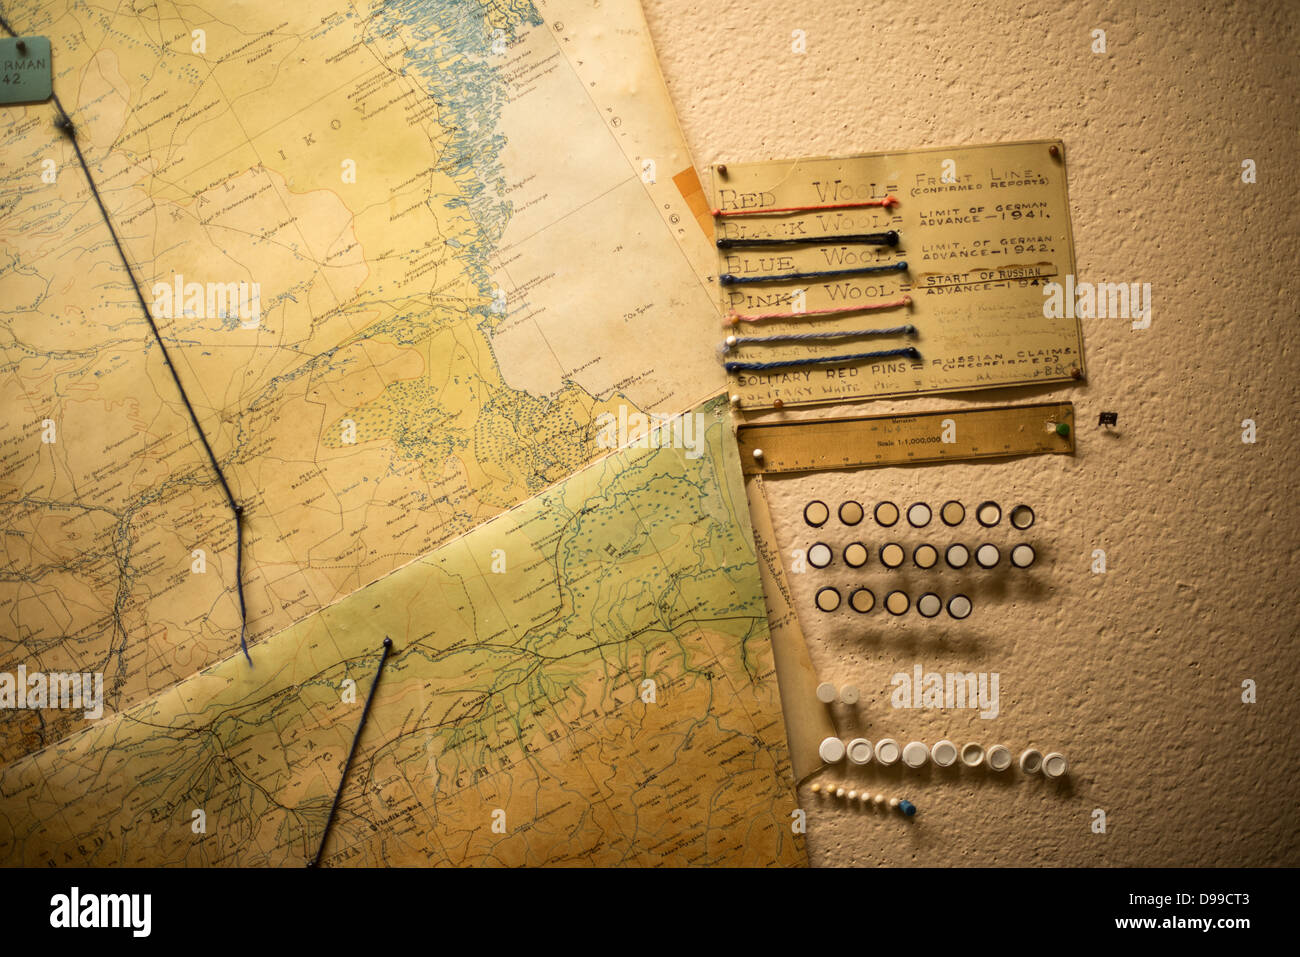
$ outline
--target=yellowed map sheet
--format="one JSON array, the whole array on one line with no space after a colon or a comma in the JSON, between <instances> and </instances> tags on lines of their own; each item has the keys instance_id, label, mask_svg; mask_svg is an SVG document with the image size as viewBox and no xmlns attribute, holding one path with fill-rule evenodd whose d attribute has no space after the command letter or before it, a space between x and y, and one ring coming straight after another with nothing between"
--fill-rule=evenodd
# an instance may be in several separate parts
<instances>
[{"instance_id":1,"label":"yellowed map sheet","mask_svg":"<svg viewBox=\"0 0 1300 957\"><path fill-rule=\"evenodd\" d=\"M276 3L247 0L85 6L72 0L9 0L3 14L16 32L51 38L55 86L203 427L245 516L244 578L256 679L271 665L257 643L553 485L599 455L603 415L681 412L726 385L713 353L717 315L709 244L697 223L703 202L635 0L449 0ZM52 103L0 109L0 508L4 570L0 578L0 672L103 672L107 714L155 696L239 648L233 521L66 137L55 129ZM0 760L54 743L83 723L78 710L0 710Z\"/></svg>"},{"instance_id":2,"label":"yellowed map sheet","mask_svg":"<svg viewBox=\"0 0 1300 957\"><path fill-rule=\"evenodd\" d=\"M0 770L0 861L30 865L303 865L314 858L385 635L395 638L327 844L323 865L400 864L797 865L805 862L771 652L743 485L724 404L716 401L688 418L692 424L598 462L548 491L259 645L254 669L236 655L157 697Z\"/></svg>"},{"instance_id":3,"label":"yellowed map sheet","mask_svg":"<svg viewBox=\"0 0 1300 957\"><path fill-rule=\"evenodd\" d=\"M715 166L711 184L722 311L739 319L724 331L743 339L725 355L727 361L763 365L831 356L858 356L914 348L917 354L738 369L730 373L731 389L746 409L839 402L850 400L1069 380L1085 376L1079 320L1045 316L1043 286L1075 272L1062 143L1053 140L981 146ZM865 332L861 337L746 343L743 338L826 332ZM897 232L897 243L859 240Z\"/></svg>"}]
</instances>

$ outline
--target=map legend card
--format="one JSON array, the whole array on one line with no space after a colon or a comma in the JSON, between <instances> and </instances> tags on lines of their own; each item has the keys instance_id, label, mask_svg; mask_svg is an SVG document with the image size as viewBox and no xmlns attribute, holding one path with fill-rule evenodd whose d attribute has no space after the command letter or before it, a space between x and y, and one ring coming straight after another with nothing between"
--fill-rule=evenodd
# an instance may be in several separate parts
<instances>
[{"instance_id":1,"label":"map legend card","mask_svg":"<svg viewBox=\"0 0 1300 957\"><path fill-rule=\"evenodd\" d=\"M725 350L732 390L743 408L801 405L1079 379L1085 375L1080 322L1072 316L1052 318L1043 286L1075 272L1062 143L1047 141L714 166L712 197L722 307L736 340Z\"/></svg>"}]
</instances>

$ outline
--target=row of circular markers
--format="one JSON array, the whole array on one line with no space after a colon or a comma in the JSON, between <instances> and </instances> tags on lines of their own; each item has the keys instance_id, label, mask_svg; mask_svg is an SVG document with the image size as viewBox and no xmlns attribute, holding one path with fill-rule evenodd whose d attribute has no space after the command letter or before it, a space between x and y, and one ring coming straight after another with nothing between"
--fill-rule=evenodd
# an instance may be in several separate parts
<instances>
[{"instance_id":1,"label":"row of circular markers","mask_svg":"<svg viewBox=\"0 0 1300 957\"><path fill-rule=\"evenodd\" d=\"M997 772L1007 771L1013 763L1011 750L1000 744L992 745L987 751L978 743L968 743L959 750L953 742L944 739L927 748L923 742L912 741L902 747L892 738L881 738L874 746L866 738L855 738L846 743L838 737L826 737L819 746L819 756L826 764L837 764L847 758L852 764L865 765L874 760L882 766L890 766L899 761L912 768L920 768L930 761L940 767L948 767L960 760L963 765L974 769L984 765ZM1036 749L1030 748L1021 753L1018 764L1024 774L1041 774L1050 779L1060 778L1068 772L1068 762L1063 754L1054 751L1044 755Z\"/></svg>"},{"instance_id":2,"label":"row of circular markers","mask_svg":"<svg viewBox=\"0 0 1300 957\"><path fill-rule=\"evenodd\" d=\"M860 614L869 613L876 605L875 593L865 587L859 587L849 594L848 606ZM898 616L906 614L911 609L911 599L905 591L894 590L887 593L883 605L891 615ZM917 613L926 618L934 618L944 609L944 602L940 596L932 592L927 592L919 597L916 602ZM820 611L828 613L836 611L840 607L841 597L838 589L828 586L819 590L814 597L815 604ZM948 615L954 619L959 620L967 618L973 610L973 604L968 596L959 593L947 601Z\"/></svg>"},{"instance_id":3,"label":"row of circular markers","mask_svg":"<svg viewBox=\"0 0 1300 957\"><path fill-rule=\"evenodd\" d=\"M1002 520L1002 508L997 502L989 500L981 503L974 509L977 523L986 528L996 527ZM810 527L821 527L829 520L830 510L824 501L812 500L804 508L804 520ZM873 514L876 523L883 527L891 527L899 521L901 510L893 502L883 501L876 505ZM960 501L950 500L942 505L939 514L944 524L954 528L965 520L966 508ZM861 522L866 512L858 501L848 500L839 505L838 513L841 523L847 526L855 526ZM933 516L930 506L922 501L909 506L906 513L908 524L921 529L929 525ZM1034 525L1035 515L1029 505L1019 504L1010 510L1009 521L1015 529L1024 530Z\"/></svg>"},{"instance_id":4,"label":"row of circular markers","mask_svg":"<svg viewBox=\"0 0 1300 957\"><path fill-rule=\"evenodd\" d=\"M818 569L829 567L835 561L832 547L823 542L815 542L808 549L806 554L808 565ZM902 545L892 542L879 547L879 563L890 570L901 567L906 559L906 552ZM1001 550L993 543L984 543L974 549L974 559L982 569L992 569L1001 562ZM913 550L912 560L916 567L928 570L938 564L939 550L933 545L923 542ZM858 568L864 566L870 557L868 547L860 542L852 542L843 549L842 558L847 567ZM944 560L952 569L962 569L969 563L972 553L966 545L954 542L945 549ZM1010 555L1010 563L1017 568L1029 568L1036 560L1036 552L1031 545L1022 543L1013 546Z\"/></svg>"}]
</instances>

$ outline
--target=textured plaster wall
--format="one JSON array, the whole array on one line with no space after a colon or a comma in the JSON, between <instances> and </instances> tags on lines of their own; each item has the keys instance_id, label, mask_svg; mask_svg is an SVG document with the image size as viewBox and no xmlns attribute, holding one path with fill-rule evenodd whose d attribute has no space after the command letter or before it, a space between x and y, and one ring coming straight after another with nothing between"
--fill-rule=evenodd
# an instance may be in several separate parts
<instances>
[{"instance_id":1,"label":"textured plaster wall","mask_svg":"<svg viewBox=\"0 0 1300 957\"><path fill-rule=\"evenodd\" d=\"M1078 456L830 474L772 483L774 517L784 553L814 540L799 518L805 500L942 500L1028 502L1036 509L1040 562L1028 583L1005 573L967 578L977 612L960 628L910 617L864 627L818 617L810 602L817 585L848 579L841 571L790 576L820 677L862 687L863 703L835 711L844 736L969 740L1065 752L1073 766L1064 782L952 769L868 769L829 777L914 799L917 818L849 811L801 789L813 864L1300 865L1297 667L1297 321L1297 39L1300 5L1295 2L1135 4L787 0L644 1L672 98L702 177L714 162L1056 137L1065 141L1079 278L1153 284L1152 326L1135 332L1120 318L1084 322L1088 382L1072 388L989 392L871 404L870 412L1056 398L1074 401L1080 426ZM1001 714L987 721L968 711L899 711L889 706L890 676L920 663L928 670L999 672ZM854 537L832 520L822 538L840 545ZM1119 413L1116 435L1096 426L1101 409ZM1089 829L1095 807L1107 812L1107 834ZM1091 53L1093 29L1105 30L1108 53ZM1241 702L1244 679L1257 681L1258 703ZM1245 158L1257 162L1257 184L1239 179ZM1105 575L1089 570L1097 547L1108 555ZM1258 423L1257 443L1241 442L1246 417ZM806 31L807 53L791 52L793 30ZM947 540L913 533L904 541Z\"/></svg>"}]
</instances>

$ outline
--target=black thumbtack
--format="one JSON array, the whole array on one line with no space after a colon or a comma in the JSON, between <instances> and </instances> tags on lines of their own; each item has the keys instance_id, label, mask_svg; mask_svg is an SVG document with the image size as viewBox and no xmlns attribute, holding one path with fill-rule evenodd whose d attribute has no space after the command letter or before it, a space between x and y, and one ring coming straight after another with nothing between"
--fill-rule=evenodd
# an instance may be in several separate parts
<instances>
[{"instance_id":1,"label":"black thumbtack","mask_svg":"<svg viewBox=\"0 0 1300 957\"><path fill-rule=\"evenodd\" d=\"M1104 412L1099 413L1098 426L1112 427L1117 425L1117 412Z\"/></svg>"},{"instance_id":2,"label":"black thumbtack","mask_svg":"<svg viewBox=\"0 0 1300 957\"><path fill-rule=\"evenodd\" d=\"M383 650L376 674L364 705L363 710L353 741L343 768L338 787L324 828L316 855L309 867L318 867L324 851L327 838L334 820L349 770L360 740L382 672L393 647L392 639L386 636L382 642Z\"/></svg>"},{"instance_id":3,"label":"black thumbtack","mask_svg":"<svg viewBox=\"0 0 1300 957\"><path fill-rule=\"evenodd\" d=\"M61 115L55 119L55 126L71 138L75 137L75 128L70 118L65 115Z\"/></svg>"},{"instance_id":4,"label":"black thumbtack","mask_svg":"<svg viewBox=\"0 0 1300 957\"><path fill-rule=\"evenodd\" d=\"M27 48L25 43L22 39L18 39L16 43L16 49L19 54L26 54Z\"/></svg>"}]
</instances>

